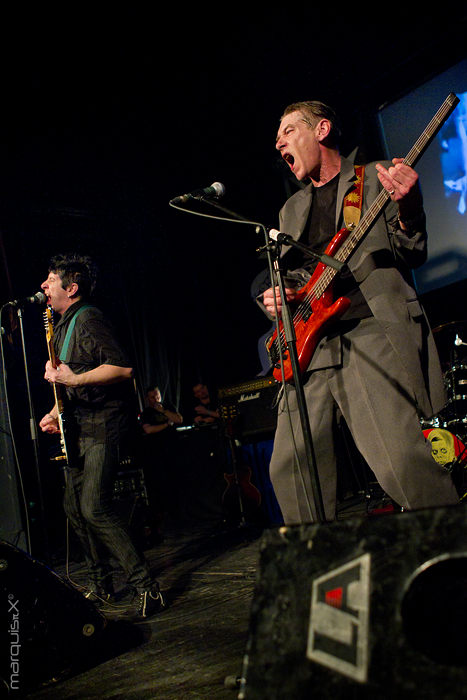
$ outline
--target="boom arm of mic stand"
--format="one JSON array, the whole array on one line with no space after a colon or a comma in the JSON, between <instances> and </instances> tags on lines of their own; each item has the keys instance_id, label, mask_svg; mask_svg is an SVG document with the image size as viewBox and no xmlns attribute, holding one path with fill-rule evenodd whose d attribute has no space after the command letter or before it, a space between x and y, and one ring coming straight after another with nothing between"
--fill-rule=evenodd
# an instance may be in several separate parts
<instances>
[{"instance_id":1,"label":"boom arm of mic stand","mask_svg":"<svg viewBox=\"0 0 467 700\"><path fill-rule=\"evenodd\" d=\"M247 223L251 223L253 225L261 225L247 218L240 215L239 214L228 209L222 205L216 200L209 199L201 197L196 198L206 203L229 215L238 221L242 221Z\"/></svg>"},{"instance_id":2,"label":"boom arm of mic stand","mask_svg":"<svg viewBox=\"0 0 467 700\"><path fill-rule=\"evenodd\" d=\"M266 229L263 225L242 216L228 209L214 200L197 197L200 201L204 201L214 207L240 221L248 223L263 228L270 237L279 243L292 246L313 257L320 262L340 272L345 267L345 263L325 254L318 254L313 249L294 240L290 235L278 232L273 229ZM266 234L266 245L264 250L267 250L269 242Z\"/></svg>"},{"instance_id":3,"label":"boom arm of mic stand","mask_svg":"<svg viewBox=\"0 0 467 700\"><path fill-rule=\"evenodd\" d=\"M332 257L325 254L318 254L311 248L302 244L299 242L294 240L290 235L277 232L273 230L270 230L268 235L279 243L283 243L294 247L307 254L326 265L340 272L346 264Z\"/></svg>"}]
</instances>

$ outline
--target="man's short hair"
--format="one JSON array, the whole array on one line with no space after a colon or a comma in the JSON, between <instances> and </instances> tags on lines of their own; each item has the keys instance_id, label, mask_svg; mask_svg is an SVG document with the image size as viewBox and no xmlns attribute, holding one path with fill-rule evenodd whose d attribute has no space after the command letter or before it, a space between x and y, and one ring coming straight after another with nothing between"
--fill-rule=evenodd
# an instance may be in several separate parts
<instances>
[{"instance_id":1,"label":"man's short hair","mask_svg":"<svg viewBox=\"0 0 467 700\"><path fill-rule=\"evenodd\" d=\"M310 128L314 128L322 118L329 121L331 125L330 139L332 144L337 146L340 135L340 130L338 117L332 108L319 101L302 101L291 104L285 109L281 119L290 114L297 111L301 112L304 121Z\"/></svg>"},{"instance_id":2,"label":"man's short hair","mask_svg":"<svg viewBox=\"0 0 467 700\"><path fill-rule=\"evenodd\" d=\"M78 294L82 298L88 298L93 294L97 279L97 267L92 261L90 257L76 254L55 255L50 262L48 271L56 274L60 277L63 289L73 283L77 283L79 290Z\"/></svg>"}]
</instances>

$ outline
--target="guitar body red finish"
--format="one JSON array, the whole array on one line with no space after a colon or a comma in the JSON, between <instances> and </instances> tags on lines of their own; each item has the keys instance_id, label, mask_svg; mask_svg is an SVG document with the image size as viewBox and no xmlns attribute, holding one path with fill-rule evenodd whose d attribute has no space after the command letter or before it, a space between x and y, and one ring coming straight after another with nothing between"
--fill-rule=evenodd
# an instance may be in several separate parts
<instances>
[{"instance_id":1,"label":"guitar body red finish","mask_svg":"<svg viewBox=\"0 0 467 700\"><path fill-rule=\"evenodd\" d=\"M296 337L296 346L300 371L305 372L311 360L317 345L326 332L328 328L346 312L350 305L350 301L345 296L334 302L334 284L336 271L322 263L318 263L313 275L304 287L298 291L291 305L293 312L293 321ZM348 230L343 228L334 237L325 252L330 256L334 256L349 234ZM289 353L285 347L284 366L284 378L287 383L293 383L293 373ZM282 381L282 369L280 363L274 365L273 375L277 382ZM277 343L277 330L268 343L268 348L270 352L273 345ZM283 325L281 320L280 325L280 334L282 338Z\"/></svg>"}]
</instances>

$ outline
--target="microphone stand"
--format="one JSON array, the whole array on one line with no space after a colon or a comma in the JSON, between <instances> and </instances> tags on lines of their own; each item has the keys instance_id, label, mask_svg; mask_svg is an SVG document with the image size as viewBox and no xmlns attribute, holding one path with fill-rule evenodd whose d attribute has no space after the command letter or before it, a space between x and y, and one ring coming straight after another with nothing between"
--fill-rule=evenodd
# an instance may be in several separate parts
<instances>
[{"instance_id":1,"label":"microphone stand","mask_svg":"<svg viewBox=\"0 0 467 700\"><path fill-rule=\"evenodd\" d=\"M36 422L30 386L28 365L26 351L22 313L22 309L18 305L17 312L19 320L20 332L23 354L23 358L28 400L30 416L30 430L33 447L36 475L38 490L38 497L40 510L44 549L44 556L46 564L50 566L50 556L48 536L45 520L45 511L43 495L42 480L40 470L40 462Z\"/></svg>"},{"instance_id":2,"label":"microphone stand","mask_svg":"<svg viewBox=\"0 0 467 700\"><path fill-rule=\"evenodd\" d=\"M295 247L337 270L341 270L344 264L326 255L321 255L306 246L297 242L289 235L275 232L270 236L276 240L276 245L271 246L269 236L272 231L263 225L252 221L222 206L218 202L200 197L199 199L230 215L236 220L256 225L257 234L262 228L265 235L265 246L261 250L267 251L270 275L273 288L278 285L282 302L282 322L292 369L293 382L296 392L297 402L305 449L305 455L311 483L311 495L306 481L303 477L301 465L299 465L306 500L311 520L321 523L325 522L325 514L312 438L301 373L299 366L295 331L290 307L286 299L285 287L283 275L279 262L280 258L280 247L282 242ZM279 320L276 313L276 323L278 342L280 339Z\"/></svg>"}]
</instances>

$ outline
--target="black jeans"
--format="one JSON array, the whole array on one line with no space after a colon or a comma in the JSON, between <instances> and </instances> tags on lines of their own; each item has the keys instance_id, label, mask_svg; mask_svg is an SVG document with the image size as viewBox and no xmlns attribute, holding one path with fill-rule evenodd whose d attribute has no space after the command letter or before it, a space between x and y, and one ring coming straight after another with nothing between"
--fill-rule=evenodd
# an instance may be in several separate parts
<instances>
[{"instance_id":1,"label":"black jeans","mask_svg":"<svg viewBox=\"0 0 467 700\"><path fill-rule=\"evenodd\" d=\"M113 489L119 466L119 446L112 444L95 444L91 443L80 457L70 461L64 498L64 510L83 546L91 584L103 585L111 574L110 556L112 556L123 569L127 578L128 585L139 590L150 589L152 581L144 556L139 552L127 527L115 508L113 502Z\"/></svg>"}]
</instances>

